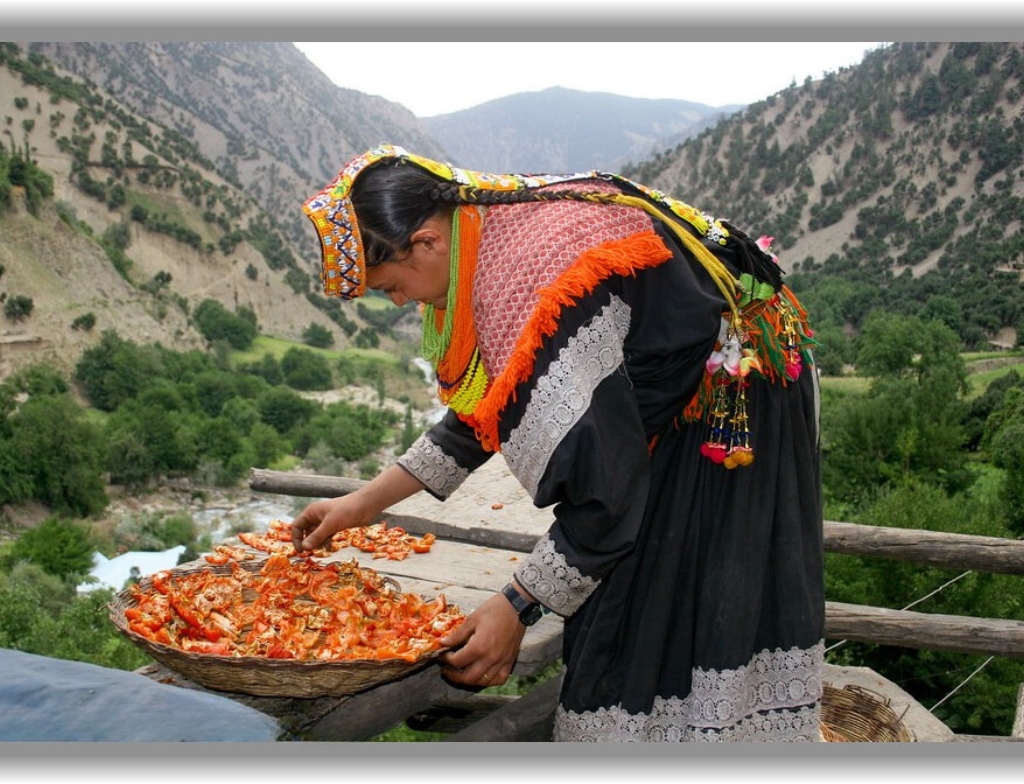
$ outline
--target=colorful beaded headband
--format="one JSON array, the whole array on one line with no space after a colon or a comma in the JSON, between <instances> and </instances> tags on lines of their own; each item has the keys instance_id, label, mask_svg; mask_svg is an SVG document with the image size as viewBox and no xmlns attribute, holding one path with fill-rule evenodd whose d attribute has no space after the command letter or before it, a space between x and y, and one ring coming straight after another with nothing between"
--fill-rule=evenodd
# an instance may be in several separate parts
<instances>
[{"instance_id":1,"label":"colorful beaded headband","mask_svg":"<svg viewBox=\"0 0 1024 784\"><path fill-rule=\"evenodd\" d=\"M551 175L489 174L458 168L413 154L396 145L380 145L352 159L334 181L304 203L303 210L313 222L321 242L322 260L322 281L325 294L351 300L364 295L366 288L366 268L362 242L351 196L352 186L359 174L374 164L389 158L399 159L416 165L444 180L477 189L508 191L540 187L573 180L602 179L613 181L645 196L649 202L642 206L649 208L653 201L694 226L710 241L725 244L728 231L715 219L681 202L619 176L594 171L567 175Z\"/></svg>"},{"instance_id":2,"label":"colorful beaded headband","mask_svg":"<svg viewBox=\"0 0 1024 784\"><path fill-rule=\"evenodd\" d=\"M372 165L389 158L400 159L415 164L445 180L495 189L510 190L522 187L521 179L513 176L493 176L462 170L412 154L400 147L391 145L380 145L352 159L339 174L337 178L303 205L303 210L313 222L321 242L322 258L322 281L325 294L349 300L362 296L366 288L365 256L351 195L351 190L357 176Z\"/></svg>"}]
</instances>

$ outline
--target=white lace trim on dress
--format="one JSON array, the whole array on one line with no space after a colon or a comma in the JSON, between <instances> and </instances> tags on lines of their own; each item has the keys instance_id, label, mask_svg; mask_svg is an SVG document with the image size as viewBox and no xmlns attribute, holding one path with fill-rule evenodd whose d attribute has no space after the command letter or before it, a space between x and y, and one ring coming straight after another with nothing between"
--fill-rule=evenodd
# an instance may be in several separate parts
<instances>
[{"instance_id":1,"label":"white lace trim on dress","mask_svg":"<svg viewBox=\"0 0 1024 784\"><path fill-rule=\"evenodd\" d=\"M396 462L400 465L440 498L445 499L453 493L468 477L469 471L461 466L437 444L422 434Z\"/></svg>"},{"instance_id":2,"label":"white lace trim on dress","mask_svg":"<svg viewBox=\"0 0 1024 784\"><path fill-rule=\"evenodd\" d=\"M555 719L554 741L713 741L819 741L823 642L810 649L767 650L757 654L744 667L722 671L694 669L691 693L683 699L656 697L650 713L629 714L619 706L577 713L558 706Z\"/></svg>"},{"instance_id":3,"label":"white lace trim on dress","mask_svg":"<svg viewBox=\"0 0 1024 784\"><path fill-rule=\"evenodd\" d=\"M540 480L556 447L589 408L595 388L623 363L623 344L630 325L631 308L619 298L614 298L561 349L556 360L552 362L544 376L539 378L520 422L501 448L511 471L532 498L536 497Z\"/></svg>"},{"instance_id":4,"label":"white lace trim on dress","mask_svg":"<svg viewBox=\"0 0 1024 784\"><path fill-rule=\"evenodd\" d=\"M577 569L569 565L563 555L556 550L553 540L545 533L527 558L527 562L516 571L516 578L539 602L556 614L567 616L573 615L599 585L599 581L584 575Z\"/></svg>"}]
</instances>

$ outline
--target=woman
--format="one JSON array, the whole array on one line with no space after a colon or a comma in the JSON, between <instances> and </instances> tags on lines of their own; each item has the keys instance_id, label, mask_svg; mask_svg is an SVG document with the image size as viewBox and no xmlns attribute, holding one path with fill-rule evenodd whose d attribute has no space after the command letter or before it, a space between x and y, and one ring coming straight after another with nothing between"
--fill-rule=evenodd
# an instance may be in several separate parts
<instances>
[{"instance_id":1,"label":"woman","mask_svg":"<svg viewBox=\"0 0 1024 784\"><path fill-rule=\"evenodd\" d=\"M487 599L447 640L442 672L453 682L474 686L500 685L509 676L526 628L545 610L564 617L564 678L555 721L555 740L818 740L824 619L816 373L810 365L810 329L772 254L727 223L616 175L592 173L559 177L492 176L451 167L386 145L359 156L304 207L322 239L324 291L349 300L375 288L396 303L423 302L423 354L434 366L447 415L389 468L352 495L312 503L291 523L296 549L312 549L343 528L366 524L386 508L422 489L443 500L497 450L538 507L553 507L554 522L503 591Z\"/></svg>"}]
</instances>

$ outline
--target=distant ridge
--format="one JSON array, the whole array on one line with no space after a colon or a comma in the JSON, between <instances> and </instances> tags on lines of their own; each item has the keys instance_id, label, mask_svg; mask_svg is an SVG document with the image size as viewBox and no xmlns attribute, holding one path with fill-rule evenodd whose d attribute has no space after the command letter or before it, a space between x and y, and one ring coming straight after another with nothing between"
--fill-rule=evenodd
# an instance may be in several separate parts
<instances>
[{"instance_id":1,"label":"distant ridge","mask_svg":"<svg viewBox=\"0 0 1024 784\"><path fill-rule=\"evenodd\" d=\"M593 169L614 170L629 161L642 161L658 151L675 145L742 107L738 106L713 107L685 100L632 98L606 93L554 87L539 91L519 93L456 112L420 119L429 133L444 147L455 164L471 169L494 172L545 173L587 171Z\"/></svg>"}]
</instances>

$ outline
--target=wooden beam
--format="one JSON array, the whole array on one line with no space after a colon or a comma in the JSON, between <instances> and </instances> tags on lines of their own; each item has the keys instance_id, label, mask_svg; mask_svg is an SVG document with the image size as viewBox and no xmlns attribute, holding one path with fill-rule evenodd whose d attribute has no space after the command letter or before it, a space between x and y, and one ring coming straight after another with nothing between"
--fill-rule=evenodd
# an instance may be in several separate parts
<instances>
[{"instance_id":1,"label":"wooden beam","mask_svg":"<svg viewBox=\"0 0 1024 784\"><path fill-rule=\"evenodd\" d=\"M276 471L253 468L250 471L250 488L257 491L303 497L326 498L345 495L356 490L365 485L367 481L342 477Z\"/></svg>"},{"instance_id":2,"label":"wooden beam","mask_svg":"<svg viewBox=\"0 0 1024 784\"><path fill-rule=\"evenodd\" d=\"M833 640L848 640L901 647L984 655L994 655L1024 660L1024 622L996 619L986 619L963 616L919 613L835 602L826 602L826 638Z\"/></svg>"},{"instance_id":3,"label":"wooden beam","mask_svg":"<svg viewBox=\"0 0 1024 784\"><path fill-rule=\"evenodd\" d=\"M540 684L526 694L505 706L498 709L466 728L445 738L444 742L542 742L551 741L556 707L561 681L560 677L556 676Z\"/></svg>"},{"instance_id":4,"label":"wooden beam","mask_svg":"<svg viewBox=\"0 0 1024 784\"><path fill-rule=\"evenodd\" d=\"M454 698L446 698L443 703L412 715L406 719L406 725L412 730L446 733L454 733L467 728L495 710L502 708L518 699L517 695L509 694L468 693Z\"/></svg>"},{"instance_id":5,"label":"wooden beam","mask_svg":"<svg viewBox=\"0 0 1024 784\"><path fill-rule=\"evenodd\" d=\"M972 570L989 573L1024 574L1024 541L1004 538L862 525L842 522L824 521L824 548L826 552L909 561L947 569ZM365 484L365 480L255 469L251 470L250 486L252 490L303 497L334 497L352 492ZM429 532L441 537L483 545L527 552L531 550L538 537L530 534L481 528L465 528L426 518L390 514L385 516L394 523L420 534Z\"/></svg>"},{"instance_id":6,"label":"wooden beam","mask_svg":"<svg viewBox=\"0 0 1024 784\"><path fill-rule=\"evenodd\" d=\"M924 530L881 527L826 521L824 528L824 547L827 552L911 561L948 569L967 569L989 573L1024 574L1024 541L1004 538L939 532Z\"/></svg>"},{"instance_id":7,"label":"wooden beam","mask_svg":"<svg viewBox=\"0 0 1024 784\"><path fill-rule=\"evenodd\" d=\"M367 741L377 735L402 723L409 716L432 704L442 701L450 686L440 678L436 667L430 666L399 680L387 683L372 689L372 698L348 699L305 731L303 740L322 741L351 740L356 741Z\"/></svg>"}]
</instances>

